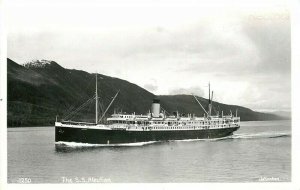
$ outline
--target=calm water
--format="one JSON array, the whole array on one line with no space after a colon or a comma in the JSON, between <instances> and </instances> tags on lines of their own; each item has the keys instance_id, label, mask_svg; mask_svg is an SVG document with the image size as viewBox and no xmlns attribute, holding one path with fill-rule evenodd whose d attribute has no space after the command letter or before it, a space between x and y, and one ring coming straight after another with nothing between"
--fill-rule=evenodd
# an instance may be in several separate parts
<instances>
[{"instance_id":1,"label":"calm water","mask_svg":"<svg viewBox=\"0 0 300 190\"><path fill-rule=\"evenodd\" d=\"M8 183L24 182L24 178L31 183L54 183L91 181L96 182L257 182L266 180L277 181L291 181L291 121L268 121L266 122L242 122L241 127L232 137L219 140L205 140L160 142L144 145L138 144L134 146L112 147L77 147L56 149L54 143L54 127L32 128L8 128Z\"/></svg>"}]
</instances>

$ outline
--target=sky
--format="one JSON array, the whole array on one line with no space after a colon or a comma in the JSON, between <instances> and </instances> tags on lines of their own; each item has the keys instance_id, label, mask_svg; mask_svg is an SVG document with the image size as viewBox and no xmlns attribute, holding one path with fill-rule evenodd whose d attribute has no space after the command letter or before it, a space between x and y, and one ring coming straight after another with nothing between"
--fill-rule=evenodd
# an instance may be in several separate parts
<instances>
[{"instance_id":1,"label":"sky","mask_svg":"<svg viewBox=\"0 0 300 190\"><path fill-rule=\"evenodd\" d=\"M242 1L226 0L172 0L146 0L142 1L130 0L99 0L74 1L68 0L55 1L19 0L11 0L6 2L7 6L7 53L9 58L20 64L37 59L53 60L65 68L83 70L94 73L96 72L110 76L124 79L136 84L157 95L194 94L208 98L208 86L209 81L214 92L214 100L222 103L240 105L259 111L290 111L291 105L291 45L289 4L282 0L246 0Z\"/></svg>"}]
</instances>

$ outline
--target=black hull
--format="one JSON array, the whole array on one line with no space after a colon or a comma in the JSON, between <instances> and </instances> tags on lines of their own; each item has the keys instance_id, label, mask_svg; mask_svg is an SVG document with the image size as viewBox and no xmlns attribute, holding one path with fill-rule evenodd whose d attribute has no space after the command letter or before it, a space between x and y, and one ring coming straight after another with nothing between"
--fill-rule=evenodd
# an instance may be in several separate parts
<instances>
[{"instance_id":1,"label":"black hull","mask_svg":"<svg viewBox=\"0 0 300 190\"><path fill-rule=\"evenodd\" d=\"M161 141L175 140L194 139L207 139L220 138L232 135L239 127L221 128L217 129L197 130L158 131L137 131L115 130L91 129L82 128L64 127L55 127L55 142L74 142L78 143L101 144L115 144L134 143L138 142Z\"/></svg>"}]
</instances>

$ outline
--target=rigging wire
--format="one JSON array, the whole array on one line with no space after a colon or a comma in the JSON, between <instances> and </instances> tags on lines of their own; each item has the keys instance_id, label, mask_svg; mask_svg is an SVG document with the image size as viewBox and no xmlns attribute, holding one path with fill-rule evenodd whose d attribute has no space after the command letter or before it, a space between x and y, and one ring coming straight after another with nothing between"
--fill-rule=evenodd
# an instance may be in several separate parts
<instances>
[{"instance_id":1,"label":"rigging wire","mask_svg":"<svg viewBox=\"0 0 300 190\"><path fill-rule=\"evenodd\" d=\"M91 90L91 85L95 83L91 82L94 80L90 80L90 82L87 82L88 85L83 89L80 90L84 92L88 91L87 92L91 91L90 88ZM72 111L72 109L76 108L74 107L76 106L72 104L65 112L65 116L66 115ZM89 96L86 95L78 94L76 95L79 96L79 99L85 99ZM68 79L66 80L72 81L72 80L69 76L70 73L64 76ZM87 76L87 80L89 80L88 77ZM67 106L65 103L64 105L67 107ZM64 116L63 117L64 119Z\"/></svg>"},{"instance_id":2,"label":"rigging wire","mask_svg":"<svg viewBox=\"0 0 300 190\"><path fill-rule=\"evenodd\" d=\"M167 110L166 112L166 108L165 110L162 106L161 109L169 115L171 115Z\"/></svg>"},{"instance_id":3,"label":"rigging wire","mask_svg":"<svg viewBox=\"0 0 300 190\"><path fill-rule=\"evenodd\" d=\"M88 100L84 103L74 110L72 112L72 109L74 109L74 106L70 106L70 108L68 110L69 114L65 114L67 115L63 117L63 120L65 120L73 118L78 112L89 104L94 99L95 99L96 94L95 96L94 94L94 96ZM105 113L108 109L110 106L110 104L106 110L105 112L104 109L104 104L102 101L99 105L98 103L98 108L100 108L101 112L105 114ZM113 86L113 81L112 83L111 81L110 86L111 87L116 90L117 88L116 89L114 85ZM86 87L86 90L90 90L89 89L92 83L88 83L90 84ZM117 94L118 94L120 90L119 89ZM97 98L100 99L100 97ZM84 96L79 96L82 97Z\"/></svg>"},{"instance_id":4,"label":"rigging wire","mask_svg":"<svg viewBox=\"0 0 300 190\"><path fill-rule=\"evenodd\" d=\"M192 94L192 95L195 99L199 105L200 105L204 112L208 115L207 111L206 111L202 105L196 97L196 96Z\"/></svg>"},{"instance_id":5,"label":"rigging wire","mask_svg":"<svg viewBox=\"0 0 300 190\"><path fill-rule=\"evenodd\" d=\"M84 107L89 103L95 98L95 94L93 97L88 100L79 107L70 113L66 116L64 117L64 121L65 120L72 115L73 115L78 112L78 111Z\"/></svg>"},{"instance_id":6,"label":"rigging wire","mask_svg":"<svg viewBox=\"0 0 300 190\"><path fill-rule=\"evenodd\" d=\"M112 100L104 112L101 117L98 121L99 123L105 115L106 113L109 109L112 104L118 95L120 91L119 89L118 91L115 96L114 96Z\"/></svg>"},{"instance_id":7,"label":"rigging wire","mask_svg":"<svg viewBox=\"0 0 300 190\"><path fill-rule=\"evenodd\" d=\"M66 117L65 115L65 118L72 114L74 114L72 113L77 111L75 110L78 110L85 106L85 105L89 103L89 100L90 102L93 98L94 100L94 96L88 100L82 104L82 105L78 107L67 115Z\"/></svg>"}]
</instances>

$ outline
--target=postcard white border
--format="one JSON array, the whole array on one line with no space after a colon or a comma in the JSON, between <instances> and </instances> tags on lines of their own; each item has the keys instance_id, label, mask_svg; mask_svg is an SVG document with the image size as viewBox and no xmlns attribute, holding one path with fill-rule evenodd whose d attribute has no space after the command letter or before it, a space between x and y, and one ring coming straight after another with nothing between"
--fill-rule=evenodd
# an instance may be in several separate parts
<instances>
[{"instance_id":1,"label":"postcard white border","mask_svg":"<svg viewBox=\"0 0 300 190\"><path fill-rule=\"evenodd\" d=\"M300 95L299 91L300 73L300 24L299 20L300 16L300 0L290 0L291 10L291 28L292 64L292 142L292 182L278 183L277 182L271 183L178 183L150 184L146 183L134 184L130 183L94 184L13 184L7 184L7 135L6 114L7 116L6 103L7 98L6 93L7 82L6 63L7 47L6 40L5 15L5 5L6 1L1 1L0 4L1 8L0 27L0 39L1 45L0 58L1 62L0 69L0 97L3 101L0 101L0 141L1 139L0 148L0 160L1 166L0 185L0 189L19 189L21 188L25 190L40 189L44 188L49 189L81 189L85 188L92 189L146 189L215 189L265 189L263 190L272 189L283 189L300 190L300 163L300 149L299 145L300 135L300 124L299 119L300 109Z\"/></svg>"}]
</instances>

